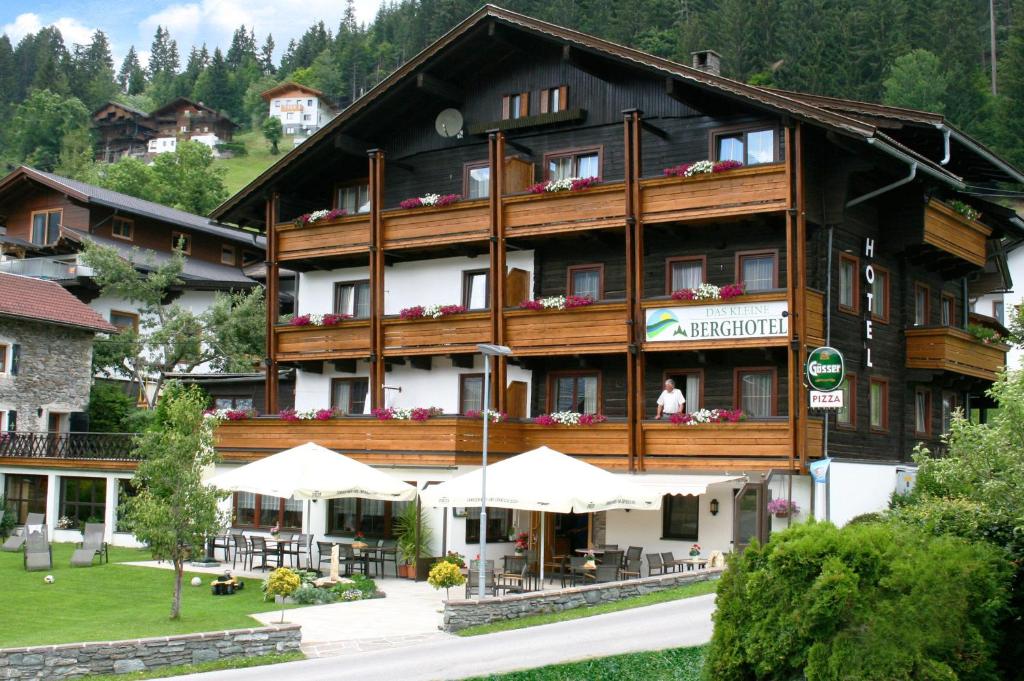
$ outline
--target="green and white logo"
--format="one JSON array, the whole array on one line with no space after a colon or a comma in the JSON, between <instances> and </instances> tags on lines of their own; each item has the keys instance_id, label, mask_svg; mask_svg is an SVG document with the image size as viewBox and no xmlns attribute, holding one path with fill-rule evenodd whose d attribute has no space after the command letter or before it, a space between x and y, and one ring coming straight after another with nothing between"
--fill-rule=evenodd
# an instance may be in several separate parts
<instances>
[{"instance_id":1,"label":"green and white logo","mask_svg":"<svg viewBox=\"0 0 1024 681\"><path fill-rule=\"evenodd\" d=\"M832 391L840 388L844 380L845 374L844 358L838 350L827 346L817 348L809 353L806 365L806 378L809 385L813 390L822 391Z\"/></svg>"}]
</instances>

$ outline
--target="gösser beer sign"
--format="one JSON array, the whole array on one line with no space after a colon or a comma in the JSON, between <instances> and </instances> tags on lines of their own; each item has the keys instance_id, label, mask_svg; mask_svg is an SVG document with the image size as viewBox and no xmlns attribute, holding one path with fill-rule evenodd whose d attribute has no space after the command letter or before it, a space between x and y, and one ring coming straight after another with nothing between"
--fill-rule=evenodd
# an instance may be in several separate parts
<instances>
[{"instance_id":1,"label":"g\u00f6sser beer sign","mask_svg":"<svg viewBox=\"0 0 1024 681\"><path fill-rule=\"evenodd\" d=\"M828 346L817 348L810 352L808 356L805 370L807 383L811 389L810 394L810 408L836 409L843 408L843 393L841 389L845 376L845 369L843 355L837 350Z\"/></svg>"}]
</instances>

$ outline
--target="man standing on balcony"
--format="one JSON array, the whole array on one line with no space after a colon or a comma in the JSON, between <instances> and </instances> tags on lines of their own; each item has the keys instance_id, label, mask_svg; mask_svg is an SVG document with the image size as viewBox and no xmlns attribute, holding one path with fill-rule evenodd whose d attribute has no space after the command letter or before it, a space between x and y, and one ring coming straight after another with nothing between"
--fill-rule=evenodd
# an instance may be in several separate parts
<instances>
[{"instance_id":1,"label":"man standing on balcony","mask_svg":"<svg viewBox=\"0 0 1024 681\"><path fill-rule=\"evenodd\" d=\"M657 408L656 419L661 419L663 414L669 415L683 412L685 405L685 398L680 390L676 388L673 379L667 379L664 384L664 389L657 401Z\"/></svg>"}]
</instances>

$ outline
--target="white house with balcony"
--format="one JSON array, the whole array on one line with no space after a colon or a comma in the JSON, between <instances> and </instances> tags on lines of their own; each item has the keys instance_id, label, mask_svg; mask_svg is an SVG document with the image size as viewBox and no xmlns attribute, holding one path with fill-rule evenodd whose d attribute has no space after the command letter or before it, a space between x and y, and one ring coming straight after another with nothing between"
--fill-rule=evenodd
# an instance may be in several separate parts
<instances>
[{"instance_id":1,"label":"white house with balcony","mask_svg":"<svg viewBox=\"0 0 1024 681\"><path fill-rule=\"evenodd\" d=\"M262 97L268 104L268 116L280 120L285 135L305 135L314 132L331 120L337 112L324 93L314 88L291 82L285 82L262 93Z\"/></svg>"}]
</instances>

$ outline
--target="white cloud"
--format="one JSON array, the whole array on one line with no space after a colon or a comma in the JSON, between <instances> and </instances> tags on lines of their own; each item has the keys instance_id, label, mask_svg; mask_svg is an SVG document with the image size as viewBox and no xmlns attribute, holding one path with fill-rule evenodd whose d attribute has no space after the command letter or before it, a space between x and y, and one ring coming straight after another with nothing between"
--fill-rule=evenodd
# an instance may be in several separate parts
<instances>
[{"instance_id":1,"label":"white cloud","mask_svg":"<svg viewBox=\"0 0 1024 681\"><path fill-rule=\"evenodd\" d=\"M77 19L69 17L62 17L52 22L44 23L38 14L32 13L24 13L17 16L13 22L4 25L2 31L15 44L28 34L36 32L45 26L55 26L61 33L65 43L69 47L74 44L86 44L90 42L94 30L83 24Z\"/></svg>"},{"instance_id":2,"label":"white cloud","mask_svg":"<svg viewBox=\"0 0 1024 681\"><path fill-rule=\"evenodd\" d=\"M2 32L8 36L12 43L16 43L22 39L27 34L37 32L43 25L38 14L32 13L24 13L17 16L14 21L3 26Z\"/></svg>"},{"instance_id":3,"label":"white cloud","mask_svg":"<svg viewBox=\"0 0 1024 681\"><path fill-rule=\"evenodd\" d=\"M86 26L76 19L72 18L64 17L54 21L52 25L59 29L63 37L65 44L69 47L74 44L86 45L90 43L95 29Z\"/></svg>"}]
</instances>

